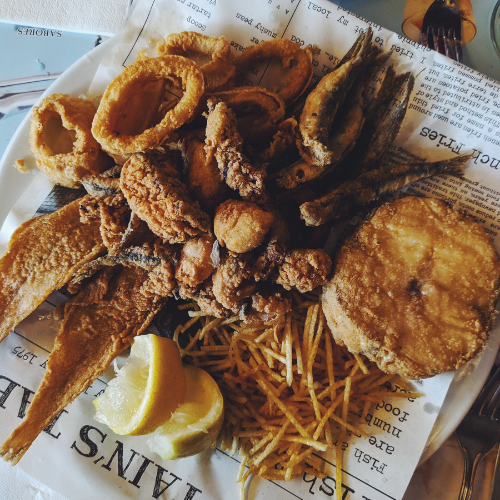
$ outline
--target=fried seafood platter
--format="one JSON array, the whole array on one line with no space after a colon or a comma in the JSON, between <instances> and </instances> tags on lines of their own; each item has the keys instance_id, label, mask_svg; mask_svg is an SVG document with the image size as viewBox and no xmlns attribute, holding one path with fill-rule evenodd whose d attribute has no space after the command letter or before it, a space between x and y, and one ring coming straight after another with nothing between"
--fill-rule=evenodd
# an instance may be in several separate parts
<instances>
[{"instance_id":1,"label":"fried seafood platter","mask_svg":"<svg viewBox=\"0 0 500 500\"><path fill-rule=\"evenodd\" d=\"M7 252L0 261L0 331L4 337L54 290L64 287L73 297L55 312L63 319L45 375L24 420L0 448L0 455L16 464L42 430L139 336L166 304L189 308L192 319L171 332L186 360L211 368L227 399L249 402L242 410L229 405L222 435L226 448L242 452L251 472L272 479L290 479L306 472L322 475L310 453L330 449L347 431L363 433L349 421L351 412L360 420L387 391L386 383L394 376L419 377L454 369L461 364L442 352L429 366L405 348L415 331L405 331L404 370L396 362L387 363L387 339L372 338L366 317L361 325L355 316L369 315L363 300L371 300L388 264L404 259L405 248L387 243L385 260L368 259L378 248L367 249L357 239L347 240L333 259L323 248L334 223L418 180L435 174L463 175L469 156L435 162L388 165L382 159L401 128L414 83L412 73L396 73L390 57L372 43L372 30L362 33L335 68L316 83L312 79L312 48L303 49L289 40L264 41L235 56L227 39L186 32L168 36L158 44L155 58L142 54L109 85L96 109L85 98L53 94L32 111L30 145L39 167L54 183L83 190L81 198L66 207L23 224L13 235ZM456 320L473 324L464 337L474 345L465 356L462 346L452 354L464 362L484 346L498 293L499 257L482 235L482 249L489 260L477 272L490 274L489 288L446 300L437 292L436 317L446 308L458 313L463 303L472 309L467 317L441 319L446 328ZM280 60L286 77L281 88L245 87L243 75L258 63L271 58ZM456 213L433 219L424 203L415 201L412 210L441 244L441 220L461 221L471 235L481 234ZM374 282L360 284L341 297L341 287L363 279L359 262L368 267ZM382 328L405 313L390 303L379 319ZM426 275L419 267L409 298L426 295L422 281ZM369 80L382 73L381 85L370 99L365 92ZM418 336L414 352L426 341L417 321ZM438 258L456 259L455 254L442 248ZM182 97L167 100L170 88L175 88ZM277 432L264 440L266 425L272 426ZM199 320L202 327L192 335L188 331ZM193 53L209 61L204 64L191 59ZM473 269L458 284L473 280ZM275 473L276 466L288 462L282 473ZM456 234L452 242L461 241L465 233ZM319 297L324 286L323 312ZM358 247L351 263L348 253ZM43 241L32 236L43 232ZM328 298L333 292L337 306Z\"/></svg>"}]
</instances>

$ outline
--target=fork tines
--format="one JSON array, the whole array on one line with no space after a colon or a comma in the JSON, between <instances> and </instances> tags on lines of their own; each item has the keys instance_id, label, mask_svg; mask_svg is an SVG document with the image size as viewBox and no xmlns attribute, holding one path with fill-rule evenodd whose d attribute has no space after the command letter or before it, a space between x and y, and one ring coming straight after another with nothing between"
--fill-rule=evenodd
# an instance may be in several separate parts
<instances>
[{"instance_id":1,"label":"fork tines","mask_svg":"<svg viewBox=\"0 0 500 500\"><path fill-rule=\"evenodd\" d=\"M472 407L476 406L479 411L479 414L497 420L500 416L500 364L491 373L486 383Z\"/></svg>"},{"instance_id":2,"label":"fork tines","mask_svg":"<svg viewBox=\"0 0 500 500\"><path fill-rule=\"evenodd\" d=\"M461 43L461 39L457 35L455 29L449 29L447 34L442 26L436 29L432 26L427 26L427 33L421 33L420 40L420 44L458 61L461 61L462 56Z\"/></svg>"}]
</instances>

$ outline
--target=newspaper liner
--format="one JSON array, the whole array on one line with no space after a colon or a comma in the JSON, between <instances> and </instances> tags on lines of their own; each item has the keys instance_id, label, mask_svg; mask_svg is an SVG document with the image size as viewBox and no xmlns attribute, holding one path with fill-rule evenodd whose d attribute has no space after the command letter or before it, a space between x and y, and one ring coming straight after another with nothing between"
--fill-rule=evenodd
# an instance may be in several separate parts
<instances>
[{"instance_id":1,"label":"newspaper liner","mask_svg":"<svg viewBox=\"0 0 500 500\"><path fill-rule=\"evenodd\" d=\"M403 126L387 157L388 161L437 160L468 152L475 152L463 180L441 176L415 183L408 189L409 193L442 198L476 218L499 245L500 215L500 184L497 179L500 160L500 110L500 84L472 70L376 25L326 1L266 0L249 3L226 0L200 0L197 5L187 0L138 0L126 27L115 39L98 70L87 94L97 102L109 81L136 58L139 49L153 56L155 43L168 33L189 30L229 38L236 52L261 40L282 37L319 48L320 52L314 58L315 74L319 77L333 67L351 45L360 32L372 25L375 41L385 50L393 50L391 61L400 72L411 69L418 77ZM114 435L110 430L94 421L92 399L103 390L113 371L110 367L39 436L18 466L71 500L87 499L92 495L112 500L121 498L234 499L240 490L234 481L239 463L238 457L215 450L191 458L166 462L148 450L143 437L128 438ZM363 428L372 436L368 439L351 436L345 444L342 492L345 499L401 499L428 440L428 448L442 434L449 434L453 428L452 413L462 414L466 405L472 403L469 387L473 377L485 377L487 372L481 367L491 365L500 341L497 320L488 345L483 353L456 373L445 374L415 383L416 389L424 395L420 399L393 398L371 412ZM20 422L44 373L46 361L60 324L52 318L52 309L67 297L55 291L43 305L16 328L0 347L0 439L4 440ZM324 455L328 478L322 480L306 475L288 483L253 479L246 492L250 499L287 498L332 497L336 487L332 452ZM3 248L14 228L32 215L56 208L66 195L39 174L14 208L0 234L0 243ZM253 76L248 83L272 86L275 76L271 67ZM447 420L437 418L450 385L454 401L446 410ZM457 404L456 392L463 396L464 404ZM381 79L377 78L370 85L374 91Z\"/></svg>"}]
</instances>

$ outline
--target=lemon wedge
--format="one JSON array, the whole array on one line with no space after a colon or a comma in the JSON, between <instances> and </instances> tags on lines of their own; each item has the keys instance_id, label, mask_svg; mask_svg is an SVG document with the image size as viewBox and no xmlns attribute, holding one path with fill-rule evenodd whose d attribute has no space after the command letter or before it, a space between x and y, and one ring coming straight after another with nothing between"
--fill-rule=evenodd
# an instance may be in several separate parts
<instances>
[{"instance_id":1,"label":"lemon wedge","mask_svg":"<svg viewBox=\"0 0 500 500\"><path fill-rule=\"evenodd\" d=\"M136 338L131 348L130 355L124 365L117 373L116 377L110 381L104 393L93 401L96 409L95 419L99 422L106 424L118 435L136 435L149 434L168 420L179 404L183 402L186 394L186 378L178 348L173 340L153 335L144 335Z\"/></svg>"},{"instance_id":2,"label":"lemon wedge","mask_svg":"<svg viewBox=\"0 0 500 500\"><path fill-rule=\"evenodd\" d=\"M184 365L187 383L187 391L185 400L172 415L170 419L155 431L147 441L149 449L158 454L165 460L177 459L197 454L211 447L216 440L222 426L224 414L224 406L222 394L215 380L203 369L194 366Z\"/></svg>"}]
</instances>

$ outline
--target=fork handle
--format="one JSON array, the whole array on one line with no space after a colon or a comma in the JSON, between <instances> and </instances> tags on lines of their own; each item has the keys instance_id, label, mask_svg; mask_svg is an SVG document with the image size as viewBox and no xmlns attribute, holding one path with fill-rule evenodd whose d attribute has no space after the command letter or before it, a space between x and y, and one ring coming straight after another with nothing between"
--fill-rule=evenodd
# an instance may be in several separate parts
<instances>
[{"instance_id":1,"label":"fork handle","mask_svg":"<svg viewBox=\"0 0 500 500\"><path fill-rule=\"evenodd\" d=\"M472 493L472 487L478 465L484 455L484 453L477 454L473 459L470 455L466 450L462 448L462 452L464 456L464 472L459 496L458 500L470 500Z\"/></svg>"}]
</instances>

